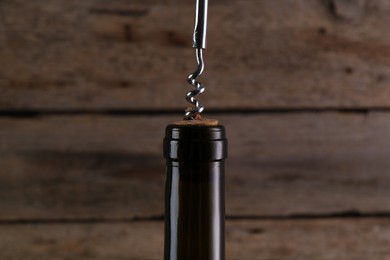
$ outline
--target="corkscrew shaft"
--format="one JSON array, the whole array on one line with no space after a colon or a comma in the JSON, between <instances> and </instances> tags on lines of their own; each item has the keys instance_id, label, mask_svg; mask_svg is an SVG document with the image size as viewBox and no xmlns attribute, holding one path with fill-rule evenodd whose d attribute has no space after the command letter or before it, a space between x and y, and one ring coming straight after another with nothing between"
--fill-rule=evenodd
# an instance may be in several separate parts
<instances>
[{"instance_id":1,"label":"corkscrew shaft","mask_svg":"<svg viewBox=\"0 0 390 260\"><path fill-rule=\"evenodd\" d=\"M194 89L186 94L186 100L193 106L186 109L185 116L185 120L191 120L196 118L199 114L203 112L204 108L203 104L197 99L195 97L205 91L205 88L197 79L202 73L204 69L204 63L202 50L206 48L206 40L207 18L208 0L196 0L195 25L193 35L193 46L196 50L196 58L198 67L197 67L196 71L192 73L188 76L187 81Z\"/></svg>"},{"instance_id":2,"label":"corkscrew shaft","mask_svg":"<svg viewBox=\"0 0 390 260\"><path fill-rule=\"evenodd\" d=\"M206 38L207 22L207 18L208 0L196 0L195 24L193 36L193 46L194 48L198 48L205 49L206 47Z\"/></svg>"}]
</instances>

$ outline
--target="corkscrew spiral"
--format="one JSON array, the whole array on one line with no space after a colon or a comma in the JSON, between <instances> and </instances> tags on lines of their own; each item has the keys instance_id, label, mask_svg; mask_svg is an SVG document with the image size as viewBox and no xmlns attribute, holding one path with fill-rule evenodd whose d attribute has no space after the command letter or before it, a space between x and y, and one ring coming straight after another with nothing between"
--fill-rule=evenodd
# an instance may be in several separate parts
<instances>
[{"instance_id":1,"label":"corkscrew spiral","mask_svg":"<svg viewBox=\"0 0 390 260\"><path fill-rule=\"evenodd\" d=\"M200 83L197 79L202 73L204 69L204 62L201 48L196 48L196 58L198 66L196 70L188 76L187 81L188 83L194 87L194 90L190 91L186 94L186 99L191 105L192 103L192 107L187 108L185 112L185 119L189 120L194 119L201 113L203 112L204 108L203 104L197 99L195 97L205 91L205 88L202 83Z\"/></svg>"},{"instance_id":2,"label":"corkscrew spiral","mask_svg":"<svg viewBox=\"0 0 390 260\"><path fill-rule=\"evenodd\" d=\"M186 100L193 106L185 109L185 120L191 120L199 118L201 112L203 112L204 108L203 104L197 99L195 97L204 92L205 88L197 79L202 73L204 69L203 51L206 47L206 38L207 18L208 0L196 0L195 21L195 25L193 35L193 48L195 48L196 52L197 69L187 77L187 81L194 89L186 94Z\"/></svg>"}]
</instances>

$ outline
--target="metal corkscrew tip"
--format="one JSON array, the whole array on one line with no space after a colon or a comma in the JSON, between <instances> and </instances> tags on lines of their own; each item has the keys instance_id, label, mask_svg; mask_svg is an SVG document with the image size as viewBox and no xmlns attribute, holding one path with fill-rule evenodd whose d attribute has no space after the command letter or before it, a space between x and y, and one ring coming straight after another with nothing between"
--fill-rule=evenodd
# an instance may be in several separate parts
<instances>
[{"instance_id":1,"label":"metal corkscrew tip","mask_svg":"<svg viewBox=\"0 0 390 260\"><path fill-rule=\"evenodd\" d=\"M207 18L207 12L208 0L196 0L195 25L193 35L193 46L196 50L196 59L198 66L195 72L191 73L188 77L187 82L195 88L186 94L186 100L193 106L186 109L185 114L185 119L190 120L194 119L198 116L203 112L204 108L203 104L198 100L195 97L205 91L205 88L197 79L202 73L204 69L204 63L202 50L206 48L206 40Z\"/></svg>"}]
</instances>

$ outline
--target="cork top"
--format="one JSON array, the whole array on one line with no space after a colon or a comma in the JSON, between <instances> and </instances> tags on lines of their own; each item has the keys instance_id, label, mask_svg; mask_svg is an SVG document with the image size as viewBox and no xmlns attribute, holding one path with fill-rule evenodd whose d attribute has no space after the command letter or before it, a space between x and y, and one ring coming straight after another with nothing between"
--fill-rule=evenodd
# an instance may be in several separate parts
<instances>
[{"instance_id":1,"label":"cork top","mask_svg":"<svg viewBox=\"0 0 390 260\"><path fill-rule=\"evenodd\" d=\"M190 120L184 120L175 122L174 125L198 125L213 126L217 126L219 122L218 121L218 120L202 118L198 119Z\"/></svg>"}]
</instances>

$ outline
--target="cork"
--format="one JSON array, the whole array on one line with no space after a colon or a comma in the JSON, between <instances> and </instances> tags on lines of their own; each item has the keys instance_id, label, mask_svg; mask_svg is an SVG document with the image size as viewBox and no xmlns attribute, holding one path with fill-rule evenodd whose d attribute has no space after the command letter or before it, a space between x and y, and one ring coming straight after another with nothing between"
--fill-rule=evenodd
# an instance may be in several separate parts
<instances>
[{"instance_id":1,"label":"cork","mask_svg":"<svg viewBox=\"0 0 390 260\"><path fill-rule=\"evenodd\" d=\"M199 115L199 114L194 118L196 119L188 120L183 120L175 122L174 121L174 125L196 125L213 126L217 126L219 122L217 121L219 120L205 118Z\"/></svg>"}]
</instances>

